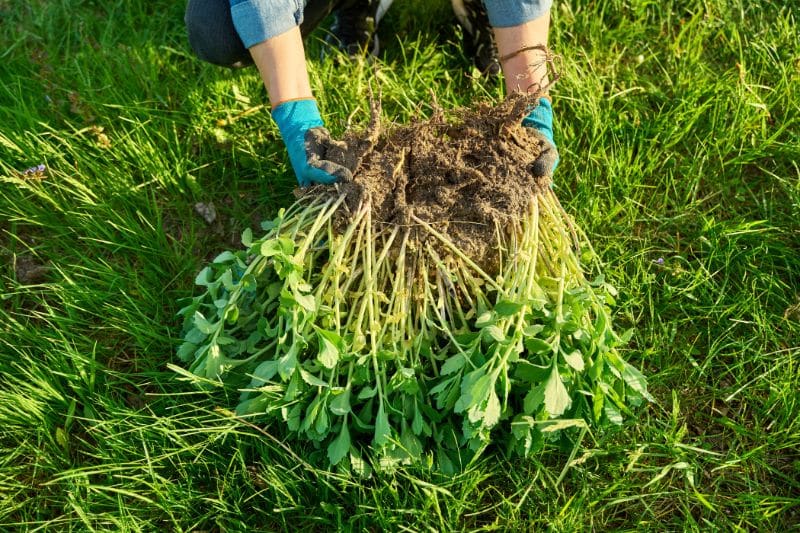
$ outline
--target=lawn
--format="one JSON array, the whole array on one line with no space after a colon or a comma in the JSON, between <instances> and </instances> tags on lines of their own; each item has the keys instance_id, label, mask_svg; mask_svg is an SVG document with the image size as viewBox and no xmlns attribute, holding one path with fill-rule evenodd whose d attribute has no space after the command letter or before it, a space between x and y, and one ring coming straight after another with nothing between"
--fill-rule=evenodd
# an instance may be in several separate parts
<instances>
[{"instance_id":1,"label":"lawn","mask_svg":"<svg viewBox=\"0 0 800 533\"><path fill-rule=\"evenodd\" d=\"M605 278L620 289L614 314L617 330L635 329L623 355L647 375L656 401L619 427L588 432L575 452L551 446L528 460L506 459L499 450L489 449L476 464L451 477L422 466L401 467L366 478L327 469L324 452L283 440L278 428L239 421L229 413L237 397L224 391L203 392L171 369L181 334L177 299L195 294L194 275L219 252L239 246L239 235L293 202L294 177L266 104L266 94L254 69L233 71L206 65L193 57L184 34L183 3L75 0L0 2L0 529L69 531L420 530L520 530L789 531L800 522L800 9L764 1L557 1L553 9L552 47L561 57L561 79L552 90L560 159L555 188L565 208L586 231L604 265ZM478 77L461 50L449 5L397 0L381 27L382 55L374 62L321 59L323 31L313 33L307 44L313 87L332 133L367 125L369 84L381 87L384 120L400 123L432 113L432 95L445 110L503 97L500 80Z\"/></svg>"}]
</instances>

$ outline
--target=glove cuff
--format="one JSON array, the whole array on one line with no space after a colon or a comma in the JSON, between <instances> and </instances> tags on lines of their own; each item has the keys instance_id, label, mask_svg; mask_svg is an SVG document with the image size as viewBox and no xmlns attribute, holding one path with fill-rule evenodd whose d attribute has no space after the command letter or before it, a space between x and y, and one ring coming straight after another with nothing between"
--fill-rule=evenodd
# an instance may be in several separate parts
<instances>
[{"instance_id":1,"label":"glove cuff","mask_svg":"<svg viewBox=\"0 0 800 533\"><path fill-rule=\"evenodd\" d=\"M286 141L311 128L325 126L320 114L317 105L316 100L312 98L301 99L286 101L279 104L272 110L271 114L281 133L282 138Z\"/></svg>"},{"instance_id":2,"label":"glove cuff","mask_svg":"<svg viewBox=\"0 0 800 533\"><path fill-rule=\"evenodd\" d=\"M548 98L542 97L538 99L538 103L522 121L523 126L530 127L538 130L553 144L555 144L553 134L553 117L552 104Z\"/></svg>"}]
</instances>

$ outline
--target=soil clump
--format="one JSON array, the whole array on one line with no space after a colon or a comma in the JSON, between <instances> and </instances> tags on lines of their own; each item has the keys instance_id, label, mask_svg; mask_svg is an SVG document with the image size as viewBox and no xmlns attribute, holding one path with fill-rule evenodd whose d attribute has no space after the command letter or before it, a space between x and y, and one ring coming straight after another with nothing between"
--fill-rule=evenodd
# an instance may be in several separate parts
<instances>
[{"instance_id":1,"label":"soil clump","mask_svg":"<svg viewBox=\"0 0 800 533\"><path fill-rule=\"evenodd\" d=\"M321 157L346 167L352 172L353 179L337 183L338 194L344 191L349 213L354 213L362 202L371 201L371 218L376 231L399 225L410 229L410 245L421 246L432 239L429 232L420 230L413 220L414 215L445 235L464 253L489 273L496 273L498 252L498 226L503 232L523 216L533 195L551 187L551 176L545 171L556 156L554 149L537 130L522 126L522 120L537 103L536 96L515 94L496 106L482 103L471 109L456 110L453 120L446 120L442 111L438 109L431 118L383 131L378 120L377 104L372 104L373 118L367 131L347 133L341 142L329 141ZM437 242L436 248L448 255Z\"/></svg>"}]
</instances>

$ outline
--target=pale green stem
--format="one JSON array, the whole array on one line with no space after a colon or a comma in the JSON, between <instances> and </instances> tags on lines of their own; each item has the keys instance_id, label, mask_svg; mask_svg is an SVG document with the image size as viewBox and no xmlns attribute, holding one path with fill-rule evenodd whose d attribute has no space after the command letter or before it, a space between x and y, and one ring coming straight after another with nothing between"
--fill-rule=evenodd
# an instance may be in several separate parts
<instances>
[{"instance_id":1,"label":"pale green stem","mask_svg":"<svg viewBox=\"0 0 800 533\"><path fill-rule=\"evenodd\" d=\"M303 245L294 256L298 257L302 261L309 248L314 242L316 235L322 227L346 198L345 194L341 194L335 203L330 199L324 203L322 210L331 206L323 215L316 218L308 233L303 240Z\"/></svg>"},{"instance_id":2,"label":"pale green stem","mask_svg":"<svg viewBox=\"0 0 800 533\"><path fill-rule=\"evenodd\" d=\"M365 296L369 325L368 329L370 336L370 349L378 392L379 402L384 403L385 401L383 392L384 388L383 378L383 374L380 370L377 356L378 352L377 340L375 335L374 326L375 322L374 303L374 289L375 281L373 275L374 258L373 253L374 242L372 239L372 229L371 208L366 214L366 242L364 258Z\"/></svg>"},{"instance_id":3,"label":"pale green stem","mask_svg":"<svg viewBox=\"0 0 800 533\"><path fill-rule=\"evenodd\" d=\"M342 236L340 241L336 243L336 251L334 255L329 258L329 263L318 285L317 296L319 297L327 290L330 281L334 288L333 301L333 305L337 334L340 334L341 316L340 304L345 295L336 293L340 290L341 263L350 246L355 231L359 226L366 212L364 207L357 212L356 216Z\"/></svg>"},{"instance_id":4,"label":"pale green stem","mask_svg":"<svg viewBox=\"0 0 800 533\"><path fill-rule=\"evenodd\" d=\"M449 239L441 233L437 231L429 224L416 216L412 214L410 217L438 239L456 255L472 268L492 286L497 290L502 292L503 288L497 284L495 280L488 275Z\"/></svg>"}]
</instances>

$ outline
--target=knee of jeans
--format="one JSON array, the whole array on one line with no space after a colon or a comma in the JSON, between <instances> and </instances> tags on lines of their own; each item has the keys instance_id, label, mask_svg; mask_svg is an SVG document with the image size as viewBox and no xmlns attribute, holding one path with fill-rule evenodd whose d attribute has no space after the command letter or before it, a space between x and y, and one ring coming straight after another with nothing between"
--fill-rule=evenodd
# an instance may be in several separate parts
<instances>
[{"instance_id":1,"label":"knee of jeans","mask_svg":"<svg viewBox=\"0 0 800 533\"><path fill-rule=\"evenodd\" d=\"M244 66L252 63L251 57L238 35L231 19L228 0L189 0L184 19L186 26L189 44L192 50L199 59L217 65L229 67L235 67Z\"/></svg>"}]
</instances>

